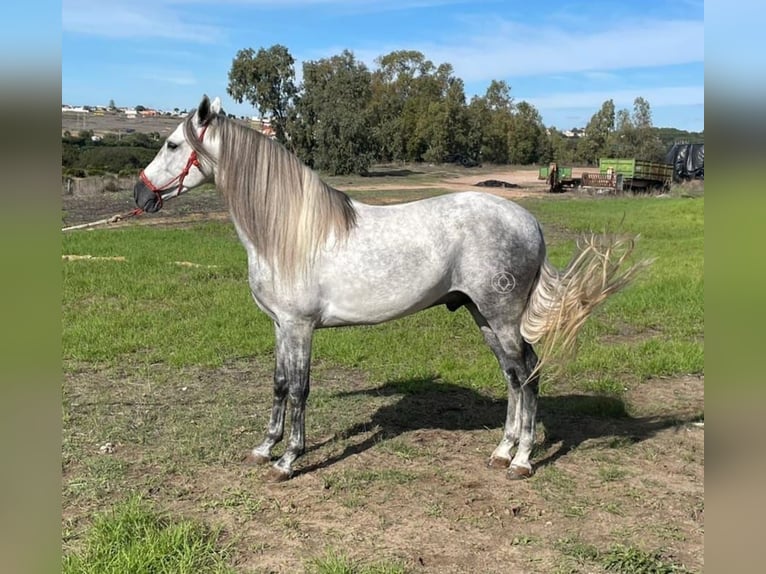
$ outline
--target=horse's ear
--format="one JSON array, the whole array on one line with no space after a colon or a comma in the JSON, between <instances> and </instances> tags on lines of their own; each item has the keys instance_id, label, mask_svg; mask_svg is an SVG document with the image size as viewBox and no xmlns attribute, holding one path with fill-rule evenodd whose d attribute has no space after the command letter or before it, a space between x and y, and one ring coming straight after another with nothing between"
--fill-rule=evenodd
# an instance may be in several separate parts
<instances>
[{"instance_id":1,"label":"horse's ear","mask_svg":"<svg viewBox=\"0 0 766 574\"><path fill-rule=\"evenodd\" d=\"M197 110L197 118L200 125L206 125L210 120L212 116L211 113L211 103L207 95L204 95L202 100Z\"/></svg>"},{"instance_id":2,"label":"horse's ear","mask_svg":"<svg viewBox=\"0 0 766 574\"><path fill-rule=\"evenodd\" d=\"M210 108L212 114L216 114L220 113L222 108L221 101L220 97L215 97L211 104Z\"/></svg>"}]
</instances>

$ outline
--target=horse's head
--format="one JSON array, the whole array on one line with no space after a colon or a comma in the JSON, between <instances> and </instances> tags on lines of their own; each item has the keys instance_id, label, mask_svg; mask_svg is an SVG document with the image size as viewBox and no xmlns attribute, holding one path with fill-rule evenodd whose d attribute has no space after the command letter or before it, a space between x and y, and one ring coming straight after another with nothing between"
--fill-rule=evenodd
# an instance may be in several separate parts
<instances>
[{"instance_id":1,"label":"horse's head","mask_svg":"<svg viewBox=\"0 0 766 574\"><path fill-rule=\"evenodd\" d=\"M140 173L140 181L134 186L134 197L137 206L147 212L155 212L162 208L163 199L176 196L214 179L214 161L217 157L217 139L206 131L221 110L220 98L216 98L211 102L208 97L204 96L197 110L174 130L150 164ZM190 139L196 140L193 145Z\"/></svg>"}]
</instances>

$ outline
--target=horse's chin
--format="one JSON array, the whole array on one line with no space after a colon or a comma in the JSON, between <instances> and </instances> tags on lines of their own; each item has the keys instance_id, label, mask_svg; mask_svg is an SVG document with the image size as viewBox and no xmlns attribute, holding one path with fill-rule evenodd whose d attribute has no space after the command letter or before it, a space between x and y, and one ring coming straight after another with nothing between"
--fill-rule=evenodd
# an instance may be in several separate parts
<instances>
[{"instance_id":1,"label":"horse's chin","mask_svg":"<svg viewBox=\"0 0 766 574\"><path fill-rule=\"evenodd\" d=\"M141 209L145 212L153 213L158 211L162 208L162 203L157 193L148 188L141 180L134 187L134 199L137 207Z\"/></svg>"}]
</instances>

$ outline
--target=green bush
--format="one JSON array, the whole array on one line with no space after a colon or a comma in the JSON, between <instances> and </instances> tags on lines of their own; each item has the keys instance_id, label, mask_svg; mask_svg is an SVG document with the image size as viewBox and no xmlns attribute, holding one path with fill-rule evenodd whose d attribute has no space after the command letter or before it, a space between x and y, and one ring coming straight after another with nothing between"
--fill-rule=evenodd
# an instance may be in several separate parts
<instances>
[{"instance_id":1,"label":"green bush","mask_svg":"<svg viewBox=\"0 0 766 574\"><path fill-rule=\"evenodd\" d=\"M108 174L133 175L140 169L151 162L162 144L160 134L156 132L150 133L134 133L122 136L114 134L107 134L99 141L91 141L89 132L82 132L75 136L65 134L62 138L62 168L65 174L79 174L75 176Z\"/></svg>"}]
</instances>

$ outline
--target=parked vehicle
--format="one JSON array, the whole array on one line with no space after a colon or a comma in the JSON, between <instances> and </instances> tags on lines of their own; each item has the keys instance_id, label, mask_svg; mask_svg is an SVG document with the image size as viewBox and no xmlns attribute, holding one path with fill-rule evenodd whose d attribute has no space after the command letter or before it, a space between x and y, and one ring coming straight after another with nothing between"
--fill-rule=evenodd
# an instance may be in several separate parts
<instances>
[{"instance_id":1,"label":"parked vehicle","mask_svg":"<svg viewBox=\"0 0 766 574\"><path fill-rule=\"evenodd\" d=\"M538 179L546 181L549 185L549 192L554 193L558 193L564 191L564 187L578 187L580 184L580 178L573 177L573 172L572 167L566 166L560 166L554 162L539 168Z\"/></svg>"},{"instance_id":2,"label":"parked vehicle","mask_svg":"<svg viewBox=\"0 0 766 574\"><path fill-rule=\"evenodd\" d=\"M653 189L668 189L673 180L674 167L670 164L649 161L633 158L600 158L599 163L599 174L584 173L581 179L582 186L609 189L616 191L647 191Z\"/></svg>"}]
</instances>

